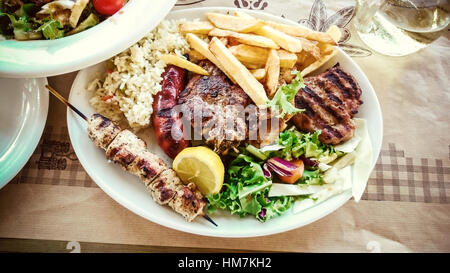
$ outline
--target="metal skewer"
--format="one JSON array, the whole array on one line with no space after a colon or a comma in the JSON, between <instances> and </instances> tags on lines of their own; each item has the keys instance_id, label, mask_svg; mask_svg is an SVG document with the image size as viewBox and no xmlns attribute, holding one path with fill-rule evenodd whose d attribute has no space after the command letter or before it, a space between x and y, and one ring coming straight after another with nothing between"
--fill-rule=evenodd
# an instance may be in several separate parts
<instances>
[{"instance_id":1,"label":"metal skewer","mask_svg":"<svg viewBox=\"0 0 450 273\"><path fill-rule=\"evenodd\" d=\"M81 112L75 107L71 104L61 95L54 89L50 86L48 84L44 86L57 98L67 106L75 112L82 118L86 121L88 121L88 118ZM217 227L218 225L206 214L202 217Z\"/></svg>"},{"instance_id":2,"label":"metal skewer","mask_svg":"<svg viewBox=\"0 0 450 273\"><path fill-rule=\"evenodd\" d=\"M204 218L215 226L218 227L218 225L206 214L202 216L204 217L202 218Z\"/></svg>"},{"instance_id":3,"label":"metal skewer","mask_svg":"<svg viewBox=\"0 0 450 273\"><path fill-rule=\"evenodd\" d=\"M46 88L57 98L70 108L86 121L88 121L87 117L71 104L62 96L54 89L51 86L47 85L46 84Z\"/></svg>"}]
</instances>

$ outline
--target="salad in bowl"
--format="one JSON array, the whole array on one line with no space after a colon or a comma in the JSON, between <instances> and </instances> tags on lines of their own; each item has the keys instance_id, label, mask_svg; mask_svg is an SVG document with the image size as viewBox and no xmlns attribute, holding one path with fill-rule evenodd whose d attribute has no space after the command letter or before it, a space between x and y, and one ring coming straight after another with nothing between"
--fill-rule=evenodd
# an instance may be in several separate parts
<instances>
[{"instance_id":1,"label":"salad in bowl","mask_svg":"<svg viewBox=\"0 0 450 273\"><path fill-rule=\"evenodd\" d=\"M52 40L75 34L85 30L98 24L117 12L127 3L127 0L2 0L0 3L0 34L9 39L22 40L36 40L43 39Z\"/></svg>"}]
</instances>

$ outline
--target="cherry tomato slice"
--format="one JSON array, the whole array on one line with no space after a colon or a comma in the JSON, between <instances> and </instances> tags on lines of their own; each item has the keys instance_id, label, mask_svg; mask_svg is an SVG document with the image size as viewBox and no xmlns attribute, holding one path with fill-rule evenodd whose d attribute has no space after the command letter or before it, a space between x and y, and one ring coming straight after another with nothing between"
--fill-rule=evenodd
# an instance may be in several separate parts
<instances>
[{"instance_id":1,"label":"cherry tomato slice","mask_svg":"<svg viewBox=\"0 0 450 273\"><path fill-rule=\"evenodd\" d=\"M297 181L302 177L304 169L304 165L303 161L299 159L299 160L292 161L290 162L298 167L293 171L292 170L293 175L291 176L279 176L280 180L286 183L291 184L295 183Z\"/></svg>"},{"instance_id":2,"label":"cherry tomato slice","mask_svg":"<svg viewBox=\"0 0 450 273\"><path fill-rule=\"evenodd\" d=\"M116 13L118 11L124 6L125 2L124 0L93 0L93 4L95 9L101 14L106 15L112 15Z\"/></svg>"}]
</instances>

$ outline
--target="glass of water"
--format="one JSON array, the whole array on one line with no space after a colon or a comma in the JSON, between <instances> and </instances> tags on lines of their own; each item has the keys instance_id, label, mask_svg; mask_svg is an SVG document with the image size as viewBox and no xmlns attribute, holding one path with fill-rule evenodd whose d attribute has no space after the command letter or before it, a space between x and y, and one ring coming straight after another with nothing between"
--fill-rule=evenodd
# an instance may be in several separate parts
<instances>
[{"instance_id":1,"label":"glass of water","mask_svg":"<svg viewBox=\"0 0 450 273\"><path fill-rule=\"evenodd\" d=\"M425 47L437 39L448 30L450 21L450 0L356 0L355 26L361 40L371 48L382 54L393 56L404 56L415 52Z\"/></svg>"}]
</instances>

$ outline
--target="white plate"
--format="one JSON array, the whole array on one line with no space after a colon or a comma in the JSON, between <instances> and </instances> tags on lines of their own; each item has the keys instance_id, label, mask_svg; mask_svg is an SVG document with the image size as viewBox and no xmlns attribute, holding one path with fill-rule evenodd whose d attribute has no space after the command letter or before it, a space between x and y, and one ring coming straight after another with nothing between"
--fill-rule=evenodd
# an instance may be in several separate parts
<instances>
[{"instance_id":1,"label":"white plate","mask_svg":"<svg viewBox=\"0 0 450 273\"><path fill-rule=\"evenodd\" d=\"M48 108L48 91L44 88L47 83L47 78L35 79L14 79L0 78L0 180L0 188L7 184L24 166L34 151L39 141L46 123Z\"/></svg>"},{"instance_id":2,"label":"white plate","mask_svg":"<svg viewBox=\"0 0 450 273\"><path fill-rule=\"evenodd\" d=\"M183 218L168 208L156 204L146 192L144 185L138 178L123 171L120 167L108 162L105 158L105 153L100 149L96 148L87 135L85 122L68 109L67 121L69 133L74 149L81 163L94 181L108 194L115 200L135 213L153 222L182 231L203 235L225 237L248 237L265 235L277 233L300 227L317 220L332 212L344 204L351 196L351 191L347 191L299 214L293 214L292 210L282 216L270 220L265 223L261 223L251 216L242 219L222 210L215 213L211 216L220 227L216 228L200 217L192 223L185 222ZM373 147L373 167L379 154L382 138L382 119L380 107L375 93L367 78L354 61L340 49L337 58L344 70L350 72L358 81L363 91L362 96L364 103L360 108L358 116L367 120ZM88 104L89 94L84 89L97 72L106 70L102 63L79 72L73 84L69 100L85 114L90 115L94 113L94 109ZM191 19L204 17L204 13L215 10L224 12L233 9L223 8L198 8L178 11L169 14L168 18L184 18ZM153 131L149 129L140 134L148 144L150 150L162 156L163 153L155 141ZM249 11L249 13L260 18L292 24L290 21L264 13Z\"/></svg>"},{"instance_id":3,"label":"white plate","mask_svg":"<svg viewBox=\"0 0 450 273\"><path fill-rule=\"evenodd\" d=\"M167 14L174 5L177 0L153 0L149 1L131 0L121 10L98 25L87 30L74 35L54 40L46 40L26 41L4 40L0 36L0 77L10 77L25 78L46 77L75 71L101 62L123 51L135 43L158 24Z\"/></svg>"}]
</instances>

